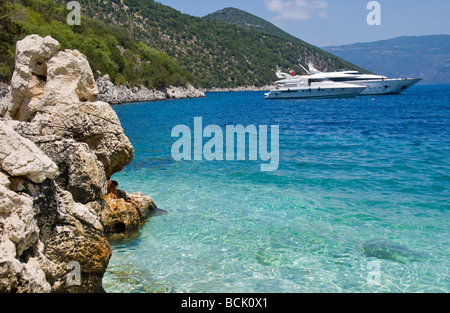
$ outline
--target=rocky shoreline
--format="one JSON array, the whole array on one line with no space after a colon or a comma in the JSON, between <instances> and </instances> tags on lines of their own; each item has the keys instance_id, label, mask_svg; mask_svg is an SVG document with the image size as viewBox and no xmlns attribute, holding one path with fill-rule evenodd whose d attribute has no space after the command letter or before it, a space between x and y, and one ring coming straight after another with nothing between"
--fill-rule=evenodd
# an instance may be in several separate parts
<instances>
[{"instance_id":1,"label":"rocky shoreline","mask_svg":"<svg viewBox=\"0 0 450 313\"><path fill-rule=\"evenodd\" d=\"M16 48L15 70L11 80L11 86L0 83L0 293L103 293L102 280L113 252L108 241L109 236L126 237L136 232L150 217L168 212L158 209L152 198L137 192L131 194L119 189L119 183L111 178L114 174L123 170L134 159L134 149L122 128L121 123L111 105L120 103L198 97L204 97L205 93L191 86L152 90L114 86L107 76L100 76L96 81L85 55L75 50L61 50L58 42L50 37L43 38L37 35L31 35L18 42ZM242 88L234 91L249 91L255 88Z\"/></svg>"},{"instance_id":2,"label":"rocky shoreline","mask_svg":"<svg viewBox=\"0 0 450 313\"><path fill-rule=\"evenodd\" d=\"M203 88L197 89L189 84L185 87L175 87L156 89L150 90L142 86L139 88L135 87L129 88L123 85L115 86L111 81L108 74L102 76L98 71L98 77L95 82L98 90L99 90L98 100L114 105L126 103L138 102L157 101L172 99L201 98L206 96L205 93L224 92L236 92L259 91L270 91L274 86L268 85L260 87L252 86L247 86L231 88L220 88L216 87L210 88ZM0 99L6 96L10 88L7 84L0 82Z\"/></svg>"},{"instance_id":3,"label":"rocky shoreline","mask_svg":"<svg viewBox=\"0 0 450 313\"><path fill-rule=\"evenodd\" d=\"M144 87L139 88L135 87L129 88L123 85L115 86L111 81L109 75L101 76L101 72L100 75L95 82L99 93L97 99L99 101L106 102L112 105L135 102L145 102L166 100L175 99L198 98L205 97L205 93L189 84L185 87L175 87L156 89L150 90ZM7 84L0 82L0 100L6 96L9 92L10 88Z\"/></svg>"},{"instance_id":4,"label":"rocky shoreline","mask_svg":"<svg viewBox=\"0 0 450 313\"><path fill-rule=\"evenodd\" d=\"M142 86L139 88L135 87L129 88L123 85L115 86L111 81L109 75L102 76L99 72L96 83L99 93L98 100L101 101L107 102L113 105L118 104L136 102L158 101L161 100L175 99L196 98L205 97L205 93L188 84L186 88L182 87L175 87L156 89L150 90Z\"/></svg>"},{"instance_id":5,"label":"rocky shoreline","mask_svg":"<svg viewBox=\"0 0 450 313\"><path fill-rule=\"evenodd\" d=\"M140 193L130 194L118 188L119 182L112 180L113 174L123 170L134 159L134 148L124 133L117 115L108 103L98 100L98 91L93 74L86 57L76 50L60 50L59 42L50 37L43 38L33 34L17 43L15 67L10 89L0 103L0 293L103 293L102 280L112 254L107 236L115 234L125 237L133 233L154 214L161 213L151 198Z\"/></svg>"},{"instance_id":6,"label":"rocky shoreline","mask_svg":"<svg viewBox=\"0 0 450 313\"><path fill-rule=\"evenodd\" d=\"M210 88L201 88L200 91L205 92L239 92L258 91L270 91L274 87L270 85L266 85L266 86L259 87L253 86L246 86L231 88L220 88L216 87Z\"/></svg>"}]
</instances>

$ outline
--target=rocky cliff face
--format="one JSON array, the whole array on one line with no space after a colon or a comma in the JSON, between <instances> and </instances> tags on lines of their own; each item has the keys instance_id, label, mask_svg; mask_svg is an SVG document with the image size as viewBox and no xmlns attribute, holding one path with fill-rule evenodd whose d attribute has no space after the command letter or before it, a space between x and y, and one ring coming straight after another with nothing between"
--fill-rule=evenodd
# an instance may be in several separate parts
<instances>
[{"instance_id":1,"label":"rocky cliff face","mask_svg":"<svg viewBox=\"0 0 450 313\"><path fill-rule=\"evenodd\" d=\"M85 56L74 50L60 51L58 42L50 37L42 38L36 35L32 35L17 43L15 72L12 77L10 91L0 103L0 292L102 292L102 276L106 270L112 252L105 235L109 233L120 233L127 234L136 230L157 209L152 199L139 193L131 195L117 189L118 183L110 180L111 176L125 167L133 160L134 150L123 130L117 116L108 103L97 101L98 91L93 75Z\"/></svg>"}]
</instances>

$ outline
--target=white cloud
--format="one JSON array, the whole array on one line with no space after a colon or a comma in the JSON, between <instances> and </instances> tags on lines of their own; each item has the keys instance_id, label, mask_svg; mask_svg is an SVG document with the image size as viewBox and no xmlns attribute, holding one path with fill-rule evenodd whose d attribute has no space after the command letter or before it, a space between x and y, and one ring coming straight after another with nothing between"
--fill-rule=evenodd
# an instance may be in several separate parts
<instances>
[{"instance_id":1,"label":"white cloud","mask_svg":"<svg viewBox=\"0 0 450 313\"><path fill-rule=\"evenodd\" d=\"M266 8L271 12L276 13L275 21L280 22L283 20L309 20L314 16L318 16L323 18L327 16L328 6L329 6L327 2L323 0L266 0L265 3Z\"/></svg>"}]
</instances>

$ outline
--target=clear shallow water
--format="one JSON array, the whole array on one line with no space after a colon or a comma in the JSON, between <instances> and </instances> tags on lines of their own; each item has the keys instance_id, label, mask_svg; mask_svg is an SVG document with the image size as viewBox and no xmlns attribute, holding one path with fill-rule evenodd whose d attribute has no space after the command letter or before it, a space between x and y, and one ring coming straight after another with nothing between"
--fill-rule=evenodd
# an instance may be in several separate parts
<instances>
[{"instance_id":1,"label":"clear shallow water","mask_svg":"<svg viewBox=\"0 0 450 313\"><path fill-rule=\"evenodd\" d=\"M152 218L134 238L112 242L113 256L104 279L106 292L190 292L194 293L351 292L450 292L450 243L450 85L440 86L415 86L401 95L324 100L263 100L263 92L227 93L210 93L206 98L120 105L114 107L136 151L136 159L124 171L114 176L121 188L130 192L140 191L151 196L161 209L167 210L170 214ZM203 117L203 125L280 125L280 166L276 172L260 172L261 161L173 161L170 148L177 139L171 137L171 129L178 124L189 125L193 131L193 117ZM368 267L375 260L379 265L379 285L368 284L368 277L373 268Z\"/></svg>"}]
</instances>

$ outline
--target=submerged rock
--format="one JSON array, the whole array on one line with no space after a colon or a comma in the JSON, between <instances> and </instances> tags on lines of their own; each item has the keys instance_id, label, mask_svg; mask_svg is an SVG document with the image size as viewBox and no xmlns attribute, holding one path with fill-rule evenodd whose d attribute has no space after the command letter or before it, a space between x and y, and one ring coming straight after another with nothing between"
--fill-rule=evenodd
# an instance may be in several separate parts
<instances>
[{"instance_id":1,"label":"submerged rock","mask_svg":"<svg viewBox=\"0 0 450 313\"><path fill-rule=\"evenodd\" d=\"M380 259L389 260L404 264L405 263L414 261L418 261L422 260L426 254L415 251L410 250L407 246L403 245L395 244L390 242L384 241L368 241L363 244L361 249L364 256L368 257L372 257Z\"/></svg>"}]
</instances>

